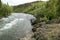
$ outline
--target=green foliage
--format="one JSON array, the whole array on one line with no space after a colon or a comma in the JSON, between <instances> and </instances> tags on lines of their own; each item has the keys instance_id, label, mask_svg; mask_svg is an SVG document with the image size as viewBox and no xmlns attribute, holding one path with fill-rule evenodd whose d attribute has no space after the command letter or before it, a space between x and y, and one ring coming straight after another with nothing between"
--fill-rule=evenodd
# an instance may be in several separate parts
<instances>
[{"instance_id":1,"label":"green foliage","mask_svg":"<svg viewBox=\"0 0 60 40\"><path fill-rule=\"evenodd\" d=\"M42 2L36 1L38 2L34 2L21 5L15 6L14 7L14 12L22 12L32 14L37 17L38 20L40 17L44 17L44 13L45 14L43 10L45 8L46 2Z\"/></svg>"},{"instance_id":2,"label":"green foliage","mask_svg":"<svg viewBox=\"0 0 60 40\"><path fill-rule=\"evenodd\" d=\"M50 0L48 3L47 1L46 8L45 14L46 12L45 16L48 17L46 18L50 20L58 17L57 8L56 4L57 6L57 1L59 0Z\"/></svg>"},{"instance_id":3,"label":"green foliage","mask_svg":"<svg viewBox=\"0 0 60 40\"><path fill-rule=\"evenodd\" d=\"M1 0L0 1L0 9L2 4Z\"/></svg>"},{"instance_id":4,"label":"green foliage","mask_svg":"<svg viewBox=\"0 0 60 40\"><path fill-rule=\"evenodd\" d=\"M14 11L17 12L22 12L32 14L37 17L38 20L40 17L44 18L48 18L46 19L50 20L60 17L60 0L51 0L47 2L41 2L43 1L39 2L40 1L29 3L25 4L16 6L14 6Z\"/></svg>"},{"instance_id":5,"label":"green foliage","mask_svg":"<svg viewBox=\"0 0 60 40\"><path fill-rule=\"evenodd\" d=\"M4 4L2 4L2 7L0 9L0 19L1 17L5 17L9 15L10 15L13 10L13 8L8 5Z\"/></svg>"}]
</instances>

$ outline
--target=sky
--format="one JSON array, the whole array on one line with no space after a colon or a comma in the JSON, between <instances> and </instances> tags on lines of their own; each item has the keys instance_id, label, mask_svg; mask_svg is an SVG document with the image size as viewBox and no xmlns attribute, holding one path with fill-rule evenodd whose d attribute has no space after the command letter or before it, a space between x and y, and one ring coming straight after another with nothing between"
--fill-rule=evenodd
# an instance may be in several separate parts
<instances>
[{"instance_id":1,"label":"sky","mask_svg":"<svg viewBox=\"0 0 60 40\"><path fill-rule=\"evenodd\" d=\"M30 3L30 2L33 2L38 0L2 0L3 3L7 4L8 3L10 6L15 6L15 5L24 4L24 3ZM41 1L47 1L47 0L41 0ZM40 0L39 1L40 1Z\"/></svg>"}]
</instances>

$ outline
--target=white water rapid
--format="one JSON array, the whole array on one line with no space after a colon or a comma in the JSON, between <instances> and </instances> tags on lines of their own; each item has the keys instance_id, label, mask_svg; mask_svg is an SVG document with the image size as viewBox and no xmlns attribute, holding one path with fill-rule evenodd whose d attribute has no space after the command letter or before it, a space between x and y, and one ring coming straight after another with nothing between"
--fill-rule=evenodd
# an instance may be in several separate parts
<instances>
[{"instance_id":1,"label":"white water rapid","mask_svg":"<svg viewBox=\"0 0 60 40\"><path fill-rule=\"evenodd\" d=\"M33 23L36 19L33 15L22 13L12 13L11 15L6 18L4 18L0 19L0 40L18 40L18 38L22 38L32 31L32 29L31 20Z\"/></svg>"}]
</instances>

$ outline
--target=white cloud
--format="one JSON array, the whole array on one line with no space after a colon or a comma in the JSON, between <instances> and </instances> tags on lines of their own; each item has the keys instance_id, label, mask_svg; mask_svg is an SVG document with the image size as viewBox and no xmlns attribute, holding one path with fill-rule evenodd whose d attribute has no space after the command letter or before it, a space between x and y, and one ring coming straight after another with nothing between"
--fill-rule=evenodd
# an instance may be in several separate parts
<instances>
[{"instance_id":1,"label":"white cloud","mask_svg":"<svg viewBox=\"0 0 60 40\"><path fill-rule=\"evenodd\" d=\"M36 0L2 0L2 2L7 4L8 3L10 5L15 5L27 3L35 1L38 1ZM44 0L44 1L45 1L46 0Z\"/></svg>"},{"instance_id":2,"label":"white cloud","mask_svg":"<svg viewBox=\"0 0 60 40\"><path fill-rule=\"evenodd\" d=\"M50 1L48 0L40 0L43 1Z\"/></svg>"},{"instance_id":3,"label":"white cloud","mask_svg":"<svg viewBox=\"0 0 60 40\"><path fill-rule=\"evenodd\" d=\"M2 0L2 2L7 4L8 3L10 5L15 5L22 4L30 2L36 1L38 0Z\"/></svg>"}]
</instances>

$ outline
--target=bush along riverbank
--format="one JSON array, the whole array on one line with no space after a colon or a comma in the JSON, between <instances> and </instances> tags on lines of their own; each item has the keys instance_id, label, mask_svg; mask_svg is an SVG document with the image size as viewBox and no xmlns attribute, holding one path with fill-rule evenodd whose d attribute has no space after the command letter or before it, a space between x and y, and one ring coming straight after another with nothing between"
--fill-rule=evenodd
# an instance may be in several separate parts
<instances>
[{"instance_id":1,"label":"bush along riverbank","mask_svg":"<svg viewBox=\"0 0 60 40\"><path fill-rule=\"evenodd\" d=\"M7 2L7 5L2 3L1 0L0 1L0 18L9 16L11 13L12 11L13 13L13 7L9 6Z\"/></svg>"},{"instance_id":2,"label":"bush along riverbank","mask_svg":"<svg viewBox=\"0 0 60 40\"><path fill-rule=\"evenodd\" d=\"M1 8L0 9L0 18L9 16L11 13L12 11L13 13L13 8L7 5L3 4Z\"/></svg>"}]
</instances>

